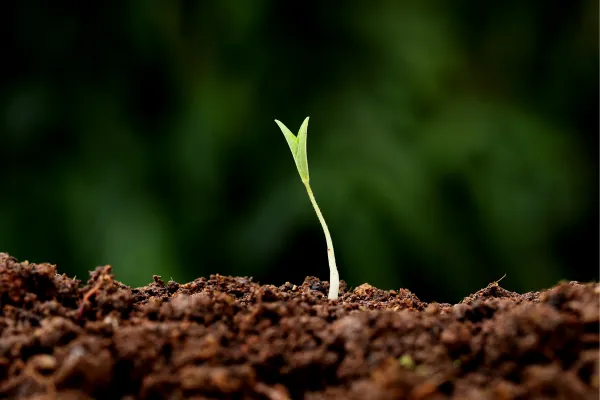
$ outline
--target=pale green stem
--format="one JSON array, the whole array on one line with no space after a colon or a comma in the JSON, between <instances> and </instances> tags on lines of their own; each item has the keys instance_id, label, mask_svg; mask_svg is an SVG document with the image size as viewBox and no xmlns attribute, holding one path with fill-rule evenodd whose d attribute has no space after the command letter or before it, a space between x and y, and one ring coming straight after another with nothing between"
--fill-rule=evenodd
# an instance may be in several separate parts
<instances>
[{"instance_id":1,"label":"pale green stem","mask_svg":"<svg viewBox=\"0 0 600 400\"><path fill-rule=\"evenodd\" d=\"M333 246L330 234L326 223L310 187L308 180L302 180L305 186L312 204L325 234L327 247L327 251L330 273L330 286L328 298L331 299L337 299L339 291L339 276L336 264Z\"/></svg>"}]
</instances>

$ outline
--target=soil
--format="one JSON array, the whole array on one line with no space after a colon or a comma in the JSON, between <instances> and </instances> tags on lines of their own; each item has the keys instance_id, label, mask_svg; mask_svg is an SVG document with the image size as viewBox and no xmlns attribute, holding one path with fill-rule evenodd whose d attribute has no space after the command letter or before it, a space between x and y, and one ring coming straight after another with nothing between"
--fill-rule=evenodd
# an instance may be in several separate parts
<instances>
[{"instance_id":1,"label":"soil","mask_svg":"<svg viewBox=\"0 0 600 400\"><path fill-rule=\"evenodd\" d=\"M599 353L600 287L598 283L563 282L548 290L523 294L506 291L496 281L455 305L422 302L409 290L384 291L365 284L350 291L342 282L339 300L327 300L328 283L309 277L299 286L288 283L279 287L258 284L250 278L213 275L184 284L163 281L156 275L150 285L133 289L113 279L110 266L95 268L86 284L58 273L55 265L20 262L0 252L0 398L27 399L306 399L545 399L549 398L598 399L600 377Z\"/></svg>"}]
</instances>

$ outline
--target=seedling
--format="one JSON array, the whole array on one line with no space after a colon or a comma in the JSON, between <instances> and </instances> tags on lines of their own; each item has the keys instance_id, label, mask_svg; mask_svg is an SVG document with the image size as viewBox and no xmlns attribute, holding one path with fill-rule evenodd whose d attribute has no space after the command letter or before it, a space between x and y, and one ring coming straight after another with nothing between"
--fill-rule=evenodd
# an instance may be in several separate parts
<instances>
[{"instance_id":1,"label":"seedling","mask_svg":"<svg viewBox=\"0 0 600 400\"><path fill-rule=\"evenodd\" d=\"M307 138L307 128L309 117L307 117L302 124L297 136L292 133L284 124L277 120L275 120L283 133L292 153L301 179L306 189L311 202L323 229L326 238L328 259L330 274L330 285L328 299L337 299L339 291L339 276L336 264L333 246L330 234L327 225L319 208L309 183L309 173L307 159L307 152L306 148Z\"/></svg>"}]
</instances>

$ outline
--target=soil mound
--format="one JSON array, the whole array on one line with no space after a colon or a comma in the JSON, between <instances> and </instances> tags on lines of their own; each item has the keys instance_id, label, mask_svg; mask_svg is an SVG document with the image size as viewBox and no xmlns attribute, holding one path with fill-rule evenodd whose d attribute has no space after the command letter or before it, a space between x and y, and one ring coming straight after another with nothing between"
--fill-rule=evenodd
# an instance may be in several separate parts
<instances>
[{"instance_id":1,"label":"soil mound","mask_svg":"<svg viewBox=\"0 0 600 400\"><path fill-rule=\"evenodd\" d=\"M155 275L153 284L133 289L114 280L109 266L95 268L86 284L57 273L56 265L20 262L0 252L0 398L21 399L309 399L545 399L549 398L598 399L599 363L600 286L596 284L562 283L546 291L519 294L503 289L495 282L455 305L424 303L408 290L384 291L365 284L349 291L343 283L338 301L327 300L328 283L309 276L300 287L289 283L279 287L258 284L250 278L213 275L186 284L166 283Z\"/></svg>"}]
</instances>

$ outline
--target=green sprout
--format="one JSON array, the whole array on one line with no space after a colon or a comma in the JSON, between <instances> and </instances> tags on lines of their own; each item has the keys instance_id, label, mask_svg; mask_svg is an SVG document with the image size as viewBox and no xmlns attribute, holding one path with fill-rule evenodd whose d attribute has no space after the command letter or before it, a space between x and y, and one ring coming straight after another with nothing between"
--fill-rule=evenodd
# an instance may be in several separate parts
<instances>
[{"instance_id":1,"label":"green sprout","mask_svg":"<svg viewBox=\"0 0 600 400\"><path fill-rule=\"evenodd\" d=\"M403 367L410 370L414 370L416 365L415 362L412 357L408 354L405 354L398 358L398 360L399 364Z\"/></svg>"},{"instance_id":2,"label":"green sprout","mask_svg":"<svg viewBox=\"0 0 600 400\"><path fill-rule=\"evenodd\" d=\"M330 234L328 228L309 184L309 175L306 146L307 140L307 129L309 118L308 116L302 124L297 136L292 133L284 124L277 120L275 120L284 135L292 153L301 179L306 188L307 192L324 232L326 238L328 259L330 272L330 285L328 299L337 299L339 291L339 276L336 264L333 246Z\"/></svg>"}]
</instances>

